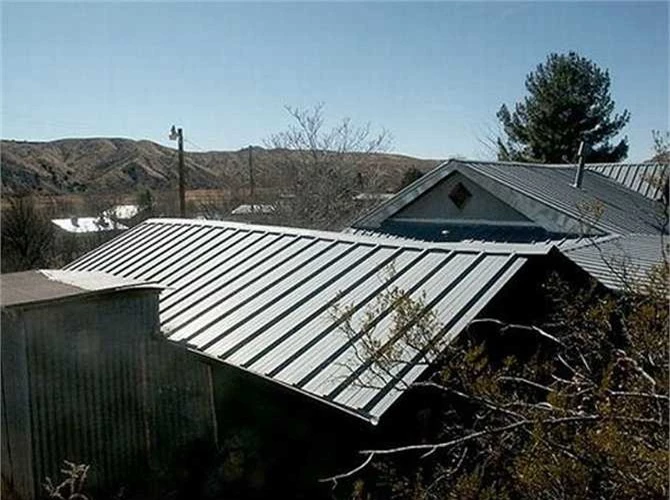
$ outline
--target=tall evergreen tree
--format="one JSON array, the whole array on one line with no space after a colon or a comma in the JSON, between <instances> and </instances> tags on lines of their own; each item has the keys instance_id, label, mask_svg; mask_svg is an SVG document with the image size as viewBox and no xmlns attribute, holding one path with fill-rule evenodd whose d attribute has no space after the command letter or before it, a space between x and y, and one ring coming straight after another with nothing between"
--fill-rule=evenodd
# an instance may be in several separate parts
<instances>
[{"instance_id":1,"label":"tall evergreen tree","mask_svg":"<svg viewBox=\"0 0 670 500\"><path fill-rule=\"evenodd\" d=\"M625 159L628 151L628 142L626 136L615 145L611 141L630 120L628 109L613 116L615 104L610 95L610 72L601 69L592 61L571 51L568 55L551 53L546 60L527 76L525 86L529 94L522 102L516 104L513 113L503 104L497 114L507 138L497 138L499 160L521 160L551 163L563 163L567 161L575 161L580 141L584 140L589 145L587 160L591 162L616 162Z\"/></svg>"}]
</instances>

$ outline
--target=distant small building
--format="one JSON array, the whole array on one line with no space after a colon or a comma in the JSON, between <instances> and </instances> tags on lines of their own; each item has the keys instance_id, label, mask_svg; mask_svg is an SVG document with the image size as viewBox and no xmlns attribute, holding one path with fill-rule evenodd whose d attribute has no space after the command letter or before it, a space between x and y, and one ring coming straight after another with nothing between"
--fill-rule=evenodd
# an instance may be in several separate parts
<instances>
[{"instance_id":1,"label":"distant small building","mask_svg":"<svg viewBox=\"0 0 670 500\"><path fill-rule=\"evenodd\" d=\"M394 197L394 193L361 193L353 197L353 201L373 202L374 201L384 201L390 199Z\"/></svg>"},{"instance_id":2,"label":"distant small building","mask_svg":"<svg viewBox=\"0 0 670 500\"><path fill-rule=\"evenodd\" d=\"M78 217L74 216L69 218L56 219L52 219L51 222L64 232L75 234L83 234L98 233L110 231L120 231L128 229L128 227L106 216L96 217Z\"/></svg>"},{"instance_id":3,"label":"distant small building","mask_svg":"<svg viewBox=\"0 0 670 500\"><path fill-rule=\"evenodd\" d=\"M237 207L231 211L231 215L242 215L265 214L271 214L277 211L275 205L265 204L242 204Z\"/></svg>"},{"instance_id":4,"label":"distant small building","mask_svg":"<svg viewBox=\"0 0 670 500\"><path fill-rule=\"evenodd\" d=\"M55 228L54 234L55 244L59 251L60 257L65 261L69 261L90 250L104 243L129 228L125 225L106 217L102 216L100 217L76 217L53 219L51 221Z\"/></svg>"},{"instance_id":5,"label":"distant small building","mask_svg":"<svg viewBox=\"0 0 670 500\"><path fill-rule=\"evenodd\" d=\"M103 215L108 218L118 221L127 221L135 218L141 211L139 206L134 204L125 204L121 205L116 205L102 213Z\"/></svg>"}]
</instances>

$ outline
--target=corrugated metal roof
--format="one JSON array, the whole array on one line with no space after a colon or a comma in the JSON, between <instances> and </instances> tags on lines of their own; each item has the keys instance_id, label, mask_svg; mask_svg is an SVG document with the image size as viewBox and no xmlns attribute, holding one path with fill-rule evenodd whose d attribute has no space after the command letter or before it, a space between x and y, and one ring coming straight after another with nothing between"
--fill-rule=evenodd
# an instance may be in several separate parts
<instances>
[{"instance_id":1,"label":"corrugated metal roof","mask_svg":"<svg viewBox=\"0 0 670 500\"><path fill-rule=\"evenodd\" d=\"M625 236L613 235L600 238L587 238L577 241L565 241L557 246L565 255L606 286L610 288L620 290L643 287L649 282L649 274L654 267L662 264L664 260L664 250L666 255L670 255L667 236L659 234L630 234Z\"/></svg>"},{"instance_id":2,"label":"corrugated metal roof","mask_svg":"<svg viewBox=\"0 0 670 500\"><path fill-rule=\"evenodd\" d=\"M590 164L586 166L587 169L601 174L637 192L650 199L655 200L662 198L663 188L668 178L668 165L660 163L620 164L612 163L604 164Z\"/></svg>"},{"instance_id":3,"label":"corrugated metal roof","mask_svg":"<svg viewBox=\"0 0 670 500\"><path fill-rule=\"evenodd\" d=\"M451 160L442 164L401 191L392 199L380 205L371 212L353 223L354 228L378 229L384 221L429 190L453 172L457 171L474 181L533 220L534 215L529 212L528 205L509 193L514 193L532 201L539 206L548 208L553 214L551 231L560 230L577 234L583 231L585 221L595 229L606 232L639 232L656 233L660 228L658 204L597 172L585 170L581 188L572 187L575 175L575 166L549 165L500 162L482 162Z\"/></svg>"},{"instance_id":4,"label":"corrugated metal roof","mask_svg":"<svg viewBox=\"0 0 670 500\"><path fill-rule=\"evenodd\" d=\"M348 337L333 316L334 305L353 306L352 325L360 327L371 304L390 287L399 287L433 311L444 328L436 334L435 340L447 341L460 332L533 255L546 255L552 246L479 243L432 243L364 237L357 235L215 221L154 219L141 224L67 266L68 270L94 270L126 278L156 281L168 287L160 297L160 321L166 337L200 353L263 376L375 422L400 394L399 382L390 376L376 380L377 387L364 387L373 376L371 365L360 358L361 336ZM409 364L394 369L394 376L409 384L427 367L416 353L407 353ZM384 309L374 319L371 334L382 343L396 341L389 337L393 311Z\"/></svg>"}]
</instances>

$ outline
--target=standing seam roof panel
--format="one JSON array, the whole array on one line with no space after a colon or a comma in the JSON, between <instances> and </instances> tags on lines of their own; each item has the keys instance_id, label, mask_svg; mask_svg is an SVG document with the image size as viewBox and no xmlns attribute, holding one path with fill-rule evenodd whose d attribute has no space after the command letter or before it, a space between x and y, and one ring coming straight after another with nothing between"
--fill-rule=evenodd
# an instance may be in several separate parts
<instances>
[{"instance_id":1,"label":"standing seam roof panel","mask_svg":"<svg viewBox=\"0 0 670 500\"><path fill-rule=\"evenodd\" d=\"M372 335L384 341L388 340L394 310L371 309L379 295L397 287L416 299L423 297L428 308L447 326L446 335L456 335L512 277L530 257L545 255L553 247L546 245L446 244L372 238L346 234L230 223L172 220L149 220L65 268L92 271L108 270L108 275L151 276L171 288L161 293L160 321L167 340L187 344L203 355L237 366L337 406L374 423L400 394L394 380L374 390L361 392L356 376L342 378L345 363L357 360L352 354L354 346L360 346L361 331L350 339L342 330L333 314L333 304L353 305L352 325L360 325L365 314L372 313ZM424 370L420 359L412 359L417 364L401 373L403 380L410 381ZM368 378L370 364L363 363L353 367L355 373Z\"/></svg>"}]
</instances>

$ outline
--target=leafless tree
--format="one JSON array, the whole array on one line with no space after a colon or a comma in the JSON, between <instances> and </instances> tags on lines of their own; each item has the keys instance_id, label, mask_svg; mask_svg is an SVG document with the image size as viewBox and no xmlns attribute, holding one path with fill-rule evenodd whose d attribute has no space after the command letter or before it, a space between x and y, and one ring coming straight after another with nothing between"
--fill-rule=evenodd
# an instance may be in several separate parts
<instances>
[{"instance_id":1,"label":"leafless tree","mask_svg":"<svg viewBox=\"0 0 670 500\"><path fill-rule=\"evenodd\" d=\"M309 109L285 107L293 122L285 131L272 135L266 142L266 146L284 152L274 166L280 173L289 191L279 207L278 213L286 224L325 229L341 229L361 208L355 206L352 199L358 193L376 190L379 180L377 173L361 169L362 165L370 154L385 151L389 147L391 139L387 131L373 132L369 124L358 126L346 118L330 129L325 126L324 104L318 104Z\"/></svg>"}]
</instances>

